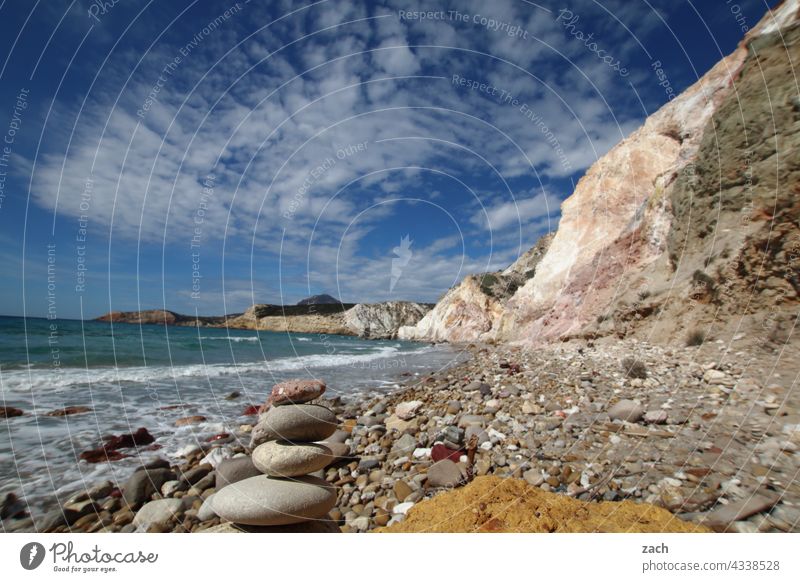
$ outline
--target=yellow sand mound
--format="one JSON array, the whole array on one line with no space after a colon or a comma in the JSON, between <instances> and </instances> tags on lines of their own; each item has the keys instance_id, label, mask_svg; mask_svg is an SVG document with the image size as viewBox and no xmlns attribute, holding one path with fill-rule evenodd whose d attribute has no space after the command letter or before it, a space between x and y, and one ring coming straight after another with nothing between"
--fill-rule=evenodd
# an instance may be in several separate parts
<instances>
[{"instance_id":1,"label":"yellow sand mound","mask_svg":"<svg viewBox=\"0 0 800 582\"><path fill-rule=\"evenodd\" d=\"M592 503L580 501L563 495L545 492L519 479L486 476L477 478L465 487L438 495L413 507L403 522L378 530L382 532L513 532L522 533L565 532L710 532L706 527L682 521L666 510L652 505L628 501Z\"/></svg>"}]
</instances>

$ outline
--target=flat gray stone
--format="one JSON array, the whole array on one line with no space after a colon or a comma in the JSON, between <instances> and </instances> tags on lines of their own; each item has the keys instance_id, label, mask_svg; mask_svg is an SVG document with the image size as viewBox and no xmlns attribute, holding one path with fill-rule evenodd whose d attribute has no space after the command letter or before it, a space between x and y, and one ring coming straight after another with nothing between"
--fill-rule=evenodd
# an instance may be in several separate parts
<instances>
[{"instance_id":1,"label":"flat gray stone","mask_svg":"<svg viewBox=\"0 0 800 582\"><path fill-rule=\"evenodd\" d=\"M262 474L254 465L251 457L247 456L226 459L219 463L216 470L216 488L218 491L229 484L237 482L247 478Z\"/></svg>"},{"instance_id":2,"label":"flat gray stone","mask_svg":"<svg viewBox=\"0 0 800 582\"><path fill-rule=\"evenodd\" d=\"M428 479L428 485L431 487L454 487L460 484L464 477L461 469L458 464L449 459L443 459L430 466L427 473Z\"/></svg>"},{"instance_id":3,"label":"flat gray stone","mask_svg":"<svg viewBox=\"0 0 800 582\"><path fill-rule=\"evenodd\" d=\"M252 459L255 466L264 474L277 477L289 477L305 475L322 469L332 462L334 458L332 451L325 445L314 443L292 443L285 441L268 441L256 447L252 454Z\"/></svg>"},{"instance_id":4,"label":"flat gray stone","mask_svg":"<svg viewBox=\"0 0 800 582\"><path fill-rule=\"evenodd\" d=\"M336 489L321 479L309 476L286 479L260 475L229 485L214 495L212 508L219 517L238 524L262 526L270 526L285 525L323 518L335 505L337 498Z\"/></svg>"},{"instance_id":5,"label":"flat gray stone","mask_svg":"<svg viewBox=\"0 0 800 582\"><path fill-rule=\"evenodd\" d=\"M329 409L320 405L304 404L289 404L271 408L253 429L250 446L254 448L265 442L273 440L282 440L306 442L322 441L332 435L337 430L337 422L335 414Z\"/></svg>"}]
</instances>

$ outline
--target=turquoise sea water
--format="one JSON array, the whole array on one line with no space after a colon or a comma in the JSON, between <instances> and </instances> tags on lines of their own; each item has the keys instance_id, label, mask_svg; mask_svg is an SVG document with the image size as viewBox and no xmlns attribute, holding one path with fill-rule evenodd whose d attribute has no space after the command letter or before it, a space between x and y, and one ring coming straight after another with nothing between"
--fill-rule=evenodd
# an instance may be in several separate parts
<instances>
[{"instance_id":1,"label":"turquoise sea water","mask_svg":"<svg viewBox=\"0 0 800 582\"><path fill-rule=\"evenodd\" d=\"M129 432L146 426L161 448L151 454L171 458L183 447L222 432L231 432L249 418L241 416L247 405L261 404L274 383L289 378L323 378L329 386L328 393L352 400L395 388L402 375L428 373L460 361L464 355L450 347L399 341L380 341L320 334L294 334L208 328L173 327L8 317L0 317L0 405L21 408L26 415L0 421L0 495L10 491L26 498L35 514L53 504L55 498L104 478L123 479L136 463L133 459L91 465L77 459L82 451L99 446L103 435ZM67 406L89 406L93 412L64 417L49 417L44 413ZM175 428L175 419L198 413L208 419L200 425ZM242 395L233 401L224 397L235 390Z\"/></svg>"}]
</instances>

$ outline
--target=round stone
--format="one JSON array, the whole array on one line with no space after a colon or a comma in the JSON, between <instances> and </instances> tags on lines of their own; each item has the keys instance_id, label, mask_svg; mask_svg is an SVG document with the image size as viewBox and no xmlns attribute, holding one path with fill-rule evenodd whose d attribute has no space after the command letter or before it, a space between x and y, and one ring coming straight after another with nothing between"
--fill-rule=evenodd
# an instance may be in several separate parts
<instances>
[{"instance_id":1,"label":"round stone","mask_svg":"<svg viewBox=\"0 0 800 582\"><path fill-rule=\"evenodd\" d=\"M278 440L309 442L324 440L335 432L337 428L337 422L335 414L327 408L319 405L301 404L291 404L271 408L267 413L262 416L262 420L254 427L251 437L251 447L255 447L267 441Z\"/></svg>"},{"instance_id":2,"label":"round stone","mask_svg":"<svg viewBox=\"0 0 800 582\"><path fill-rule=\"evenodd\" d=\"M214 495L212 505L213 511L220 517L238 524L271 526L292 524L322 518L334 507L337 499L336 489L319 478L308 476L286 479L261 475L243 480L229 485Z\"/></svg>"},{"instance_id":3,"label":"round stone","mask_svg":"<svg viewBox=\"0 0 800 582\"><path fill-rule=\"evenodd\" d=\"M277 477L293 477L315 472L322 469L335 459L329 448L321 444L313 443L292 443L284 441L268 441L256 447L252 454L253 464L264 474Z\"/></svg>"}]
</instances>

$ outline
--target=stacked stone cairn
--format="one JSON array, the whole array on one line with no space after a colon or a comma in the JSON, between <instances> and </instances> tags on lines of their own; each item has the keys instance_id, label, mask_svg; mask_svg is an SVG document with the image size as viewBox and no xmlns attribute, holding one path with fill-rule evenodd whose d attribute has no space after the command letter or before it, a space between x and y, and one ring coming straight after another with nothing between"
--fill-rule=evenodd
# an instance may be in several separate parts
<instances>
[{"instance_id":1,"label":"stacked stone cairn","mask_svg":"<svg viewBox=\"0 0 800 582\"><path fill-rule=\"evenodd\" d=\"M337 490L323 479L310 474L320 471L336 459L330 447L319 442L331 436L337 430L337 418L329 408L309 402L324 394L327 385L317 380L292 380L275 385L269 398L262 408L258 424L254 427L251 438L252 463L262 474L244 479L226 486L214 495L212 503L214 513L226 520L244 526L289 526L295 524L311 525L315 522L327 522L327 515L337 502Z\"/></svg>"}]
</instances>

